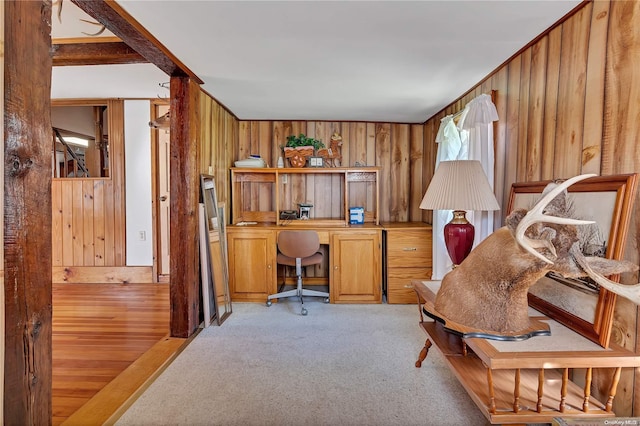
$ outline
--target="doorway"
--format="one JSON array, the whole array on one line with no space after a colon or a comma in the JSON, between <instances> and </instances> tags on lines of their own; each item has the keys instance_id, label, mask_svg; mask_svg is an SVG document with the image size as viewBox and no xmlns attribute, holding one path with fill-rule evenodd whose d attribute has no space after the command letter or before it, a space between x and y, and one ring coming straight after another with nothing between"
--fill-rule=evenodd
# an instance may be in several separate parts
<instances>
[{"instance_id":1,"label":"doorway","mask_svg":"<svg viewBox=\"0 0 640 426\"><path fill-rule=\"evenodd\" d=\"M153 179L154 185L154 196L155 204L154 215L155 225L154 265L157 282L169 282L170 268L169 262L170 222L170 172L169 168L170 156L170 128L159 128L152 131L152 161L154 173ZM151 117L161 117L169 111L169 106L164 103L153 102L151 106Z\"/></svg>"}]
</instances>

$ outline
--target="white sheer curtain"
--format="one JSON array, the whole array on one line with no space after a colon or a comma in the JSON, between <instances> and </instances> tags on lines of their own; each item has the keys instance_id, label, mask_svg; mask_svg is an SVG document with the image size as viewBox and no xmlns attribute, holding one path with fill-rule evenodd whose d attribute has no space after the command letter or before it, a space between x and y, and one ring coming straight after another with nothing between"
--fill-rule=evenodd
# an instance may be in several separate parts
<instances>
[{"instance_id":1,"label":"white sheer curtain","mask_svg":"<svg viewBox=\"0 0 640 426\"><path fill-rule=\"evenodd\" d=\"M471 101L466 105L458 121L459 125L455 126L452 115L443 118L436 139L438 146L436 161L436 169L440 161L457 160L479 160L493 190L494 184L494 165L493 128L492 122L498 120L497 111L489 95L482 94ZM452 264L445 247L443 233L445 224L452 219L452 211L434 211L433 218L433 270L432 279L439 280L443 278L445 274L451 270ZM474 247L493 232L493 218L494 212L467 212L467 219L475 226L475 234Z\"/></svg>"},{"instance_id":2,"label":"white sheer curtain","mask_svg":"<svg viewBox=\"0 0 640 426\"><path fill-rule=\"evenodd\" d=\"M433 262L432 279L439 280L451 269L452 263L447 252L444 241L444 227L453 217L451 210L433 210L432 236L433 246L432 250ZM456 160L462 149L463 144L460 133L453 119L454 115L448 115L442 119L435 141L438 145L435 168L437 168L441 161L445 161Z\"/></svg>"}]
</instances>

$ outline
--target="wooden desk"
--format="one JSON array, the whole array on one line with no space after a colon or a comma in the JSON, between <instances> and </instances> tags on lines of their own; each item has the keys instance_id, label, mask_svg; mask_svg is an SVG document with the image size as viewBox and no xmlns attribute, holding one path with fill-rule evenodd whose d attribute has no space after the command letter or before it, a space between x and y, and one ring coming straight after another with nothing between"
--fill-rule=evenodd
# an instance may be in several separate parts
<instances>
[{"instance_id":1,"label":"wooden desk","mask_svg":"<svg viewBox=\"0 0 640 426\"><path fill-rule=\"evenodd\" d=\"M328 263L324 277L305 278L306 284L329 285L330 303L382 303L381 247L382 235L382 227L371 224L348 226L319 226L311 221L308 226L297 221L296 225L291 227L267 223L244 226L231 225L227 227L227 232L229 259L229 284L232 301L266 302L268 295L276 293L278 284L276 254L277 232L288 229L312 229L318 232L321 241L328 249Z\"/></svg>"},{"instance_id":2,"label":"wooden desk","mask_svg":"<svg viewBox=\"0 0 640 426\"><path fill-rule=\"evenodd\" d=\"M420 315L420 326L429 336L415 366L420 367L433 344L442 352L448 366L463 386L474 402L492 424L527 423L551 423L554 417L573 418L597 418L614 417L612 406L622 367L640 367L640 356L614 345L605 349L554 321L545 318L551 329L551 336L540 336L517 342L504 342L477 338L463 339L444 330L442 325L423 315L421 299L434 301L440 282L426 281L412 281L418 297L418 307ZM607 399L604 403L591 396L592 368L613 368ZM574 369L585 369L584 376Z\"/></svg>"}]
</instances>

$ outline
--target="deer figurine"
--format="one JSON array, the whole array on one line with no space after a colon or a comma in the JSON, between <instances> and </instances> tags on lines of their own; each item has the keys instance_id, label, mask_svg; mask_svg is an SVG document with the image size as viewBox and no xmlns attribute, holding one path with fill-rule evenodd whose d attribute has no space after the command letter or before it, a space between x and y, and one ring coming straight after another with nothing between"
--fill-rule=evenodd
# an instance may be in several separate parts
<instances>
[{"instance_id":1,"label":"deer figurine","mask_svg":"<svg viewBox=\"0 0 640 426\"><path fill-rule=\"evenodd\" d=\"M330 139L330 148L322 148L318 150L317 155L320 157L324 158L325 164L330 167L340 167L342 160L341 150L342 142L342 138L340 134L336 132L334 132Z\"/></svg>"},{"instance_id":2,"label":"deer figurine","mask_svg":"<svg viewBox=\"0 0 640 426\"><path fill-rule=\"evenodd\" d=\"M165 114L149 122L149 126L152 128L157 129L169 129L170 127L170 110L168 110Z\"/></svg>"}]
</instances>

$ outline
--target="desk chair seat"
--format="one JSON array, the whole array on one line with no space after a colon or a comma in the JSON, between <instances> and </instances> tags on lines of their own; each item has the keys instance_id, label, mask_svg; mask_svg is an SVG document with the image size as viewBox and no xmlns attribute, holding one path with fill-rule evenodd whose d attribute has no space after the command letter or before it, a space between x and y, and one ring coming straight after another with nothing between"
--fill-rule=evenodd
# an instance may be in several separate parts
<instances>
[{"instance_id":1,"label":"desk chair seat","mask_svg":"<svg viewBox=\"0 0 640 426\"><path fill-rule=\"evenodd\" d=\"M289 297L299 297L302 305L301 314L306 316L308 312L304 306L303 296L325 297L325 303L329 303L329 293L302 288L302 267L322 263L323 259L323 253L319 252L320 244L318 234L314 231L306 230L286 231L281 231L278 235L277 245L279 252L277 255L277 264L288 266L295 266L296 270L297 284L296 289L285 291L281 291L275 294L269 295L266 304L270 307L273 299L277 299Z\"/></svg>"}]
</instances>

